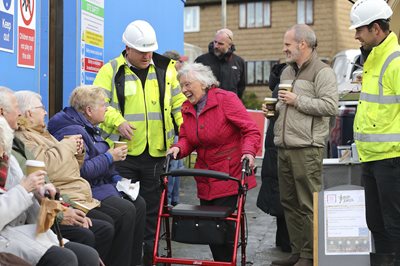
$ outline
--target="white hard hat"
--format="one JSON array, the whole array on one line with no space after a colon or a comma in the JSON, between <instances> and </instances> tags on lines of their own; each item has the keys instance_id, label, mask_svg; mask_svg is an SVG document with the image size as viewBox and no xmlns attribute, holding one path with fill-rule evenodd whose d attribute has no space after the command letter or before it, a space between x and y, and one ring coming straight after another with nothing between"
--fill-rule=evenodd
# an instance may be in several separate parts
<instances>
[{"instance_id":1,"label":"white hard hat","mask_svg":"<svg viewBox=\"0 0 400 266\"><path fill-rule=\"evenodd\" d=\"M130 23L126 28L122 36L122 40L128 47L133 48L141 52L150 52L154 51L158 49L158 45L155 32L152 26L148 22L141 20L137 20Z\"/></svg>"},{"instance_id":2,"label":"white hard hat","mask_svg":"<svg viewBox=\"0 0 400 266\"><path fill-rule=\"evenodd\" d=\"M352 7L350 14L351 25L348 29L355 29L359 27L368 25L372 22L379 19L387 19L391 17L393 13L392 9L389 6L384 0L358 0Z\"/></svg>"}]
</instances>

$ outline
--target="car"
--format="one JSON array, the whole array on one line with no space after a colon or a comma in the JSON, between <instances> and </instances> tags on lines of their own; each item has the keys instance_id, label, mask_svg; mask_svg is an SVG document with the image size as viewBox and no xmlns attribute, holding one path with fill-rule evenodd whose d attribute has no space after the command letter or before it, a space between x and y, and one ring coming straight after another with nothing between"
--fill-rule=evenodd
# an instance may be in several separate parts
<instances>
[{"instance_id":1,"label":"car","mask_svg":"<svg viewBox=\"0 0 400 266\"><path fill-rule=\"evenodd\" d=\"M352 79L352 75L354 71L363 67L359 65L359 58L361 53L359 49L347 49L349 50L344 50L337 53L334 57L331 65L336 75L337 79L337 83L340 84L351 81Z\"/></svg>"},{"instance_id":2,"label":"car","mask_svg":"<svg viewBox=\"0 0 400 266\"><path fill-rule=\"evenodd\" d=\"M337 78L339 97L338 115L335 119L335 124L330 133L328 149L328 156L334 158L338 158L337 146L349 145L354 141L353 134L353 124L359 96L359 93L361 89L362 73L362 67L360 63L360 58L361 52L357 49L349 49L347 50L341 51L334 56L331 65L335 73Z\"/></svg>"}]
</instances>

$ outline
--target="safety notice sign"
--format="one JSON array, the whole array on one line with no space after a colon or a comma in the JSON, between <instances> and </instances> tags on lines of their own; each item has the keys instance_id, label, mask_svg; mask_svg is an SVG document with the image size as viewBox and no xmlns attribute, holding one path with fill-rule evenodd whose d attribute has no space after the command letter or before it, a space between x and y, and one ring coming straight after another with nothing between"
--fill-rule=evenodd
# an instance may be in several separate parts
<instances>
[{"instance_id":1,"label":"safety notice sign","mask_svg":"<svg viewBox=\"0 0 400 266\"><path fill-rule=\"evenodd\" d=\"M17 55L17 65L21 67L35 68L35 53L36 35L35 37L36 29L36 0L16 0L18 3L18 34L17 38L18 42Z\"/></svg>"},{"instance_id":2,"label":"safety notice sign","mask_svg":"<svg viewBox=\"0 0 400 266\"><path fill-rule=\"evenodd\" d=\"M3 51L10 52L14 52L14 34L13 36L14 30L14 0L0 0L0 50Z\"/></svg>"}]
</instances>

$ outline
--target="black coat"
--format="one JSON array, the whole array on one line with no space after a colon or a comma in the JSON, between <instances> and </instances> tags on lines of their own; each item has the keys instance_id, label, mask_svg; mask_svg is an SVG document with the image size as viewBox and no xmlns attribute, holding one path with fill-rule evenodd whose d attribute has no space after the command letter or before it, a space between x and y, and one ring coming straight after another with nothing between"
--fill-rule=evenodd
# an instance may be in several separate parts
<instances>
[{"instance_id":1,"label":"black coat","mask_svg":"<svg viewBox=\"0 0 400 266\"><path fill-rule=\"evenodd\" d=\"M275 118L270 118L265 141L265 152L263 160L261 173L262 183L257 200L257 206L263 211L273 216L283 216L283 209L280 200L277 163L277 149L273 142ZM280 82L280 76L283 70L286 66L286 64L277 64L272 67L269 79L269 87L273 88L272 97L277 98L278 90L278 86Z\"/></svg>"},{"instance_id":2,"label":"black coat","mask_svg":"<svg viewBox=\"0 0 400 266\"><path fill-rule=\"evenodd\" d=\"M220 83L219 88L230 91L235 92L241 99L245 88L246 82L245 67L245 63L243 59L239 56L233 53L235 49L234 45L232 45L230 50L225 54L221 58L216 56L213 51L213 41L209 45L209 52L205 54L201 55L197 58L195 60L196 63L202 63L202 64L210 67L213 73L216 78Z\"/></svg>"}]
</instances>

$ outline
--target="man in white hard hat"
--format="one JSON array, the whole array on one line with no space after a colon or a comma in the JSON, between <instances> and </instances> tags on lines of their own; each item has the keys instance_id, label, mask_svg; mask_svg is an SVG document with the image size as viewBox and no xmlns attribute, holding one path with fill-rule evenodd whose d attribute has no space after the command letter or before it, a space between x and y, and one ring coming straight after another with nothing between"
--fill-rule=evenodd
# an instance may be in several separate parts
<instances>
[{"instance_id":1,"label":"man in white hard hat","mask_svg":"<svg viewBox=\"0 0 400 266\"><path fill-rule=\"evenodd\" d=\"M358 0L353 6L350 14L351 24L350 29L356 29L355 37L361 44L365 59L363 69L362 87L354 123L354 137L360 160L362 164L362 177L364 182L366 206L366 218L368 226L374 236L375 252L370 255L371 265L400 265L400 116L400 48L397 37L389 28L390 18L393 12L384 0Z\"/></svg>"},{"instance_id":2,"label":"man in white hard hat","mask_svg":"<svg viewBox=\"0 0 400 266\"><path fill-rule=\"evenodd\" d=\"M245 62L241 57L234 53L236 49L233 40L233 32L226 28L224 28L217 31L213 41L209 43L208 49L209 49L208 53L201 55L195 59L195 62L204 64L210 67L214 75L220 83L220 88L236 93L240 99L242 98L245 88L246 83L245 66Z\"/></svg>"},{"instance_id":3,"label":"man in white hard hat","mask_svg":"<svg viewBox=\"0 0 400 266\"><path fill-rule=\"evenodd\" d=\"M166 151L174 142L174 123L178 126L182 124L181 105L186 98L180 91L179 83L176 77L175 61L154 52L158 49L158 45L154 29L147 21L137 20L130 23L126 28L122 36L122 40L125 45L125 49L120 55L103 66L97 74L94 84L104 88L108 96L109 106L105 116L105 120L100 126L103 131L103 136L112 147L114 141L122 140L128 142L128 155L126 160L117 163L117 169L122 177L130 178L133 182L140 181L140 195L145 199L147 211L146 228L144 240L144 255L143 259L144 265L152 265L152 254L154 242L157 215L160 198L160 185L159 177L161 173Z\"/></svg>"}]
</instances>

